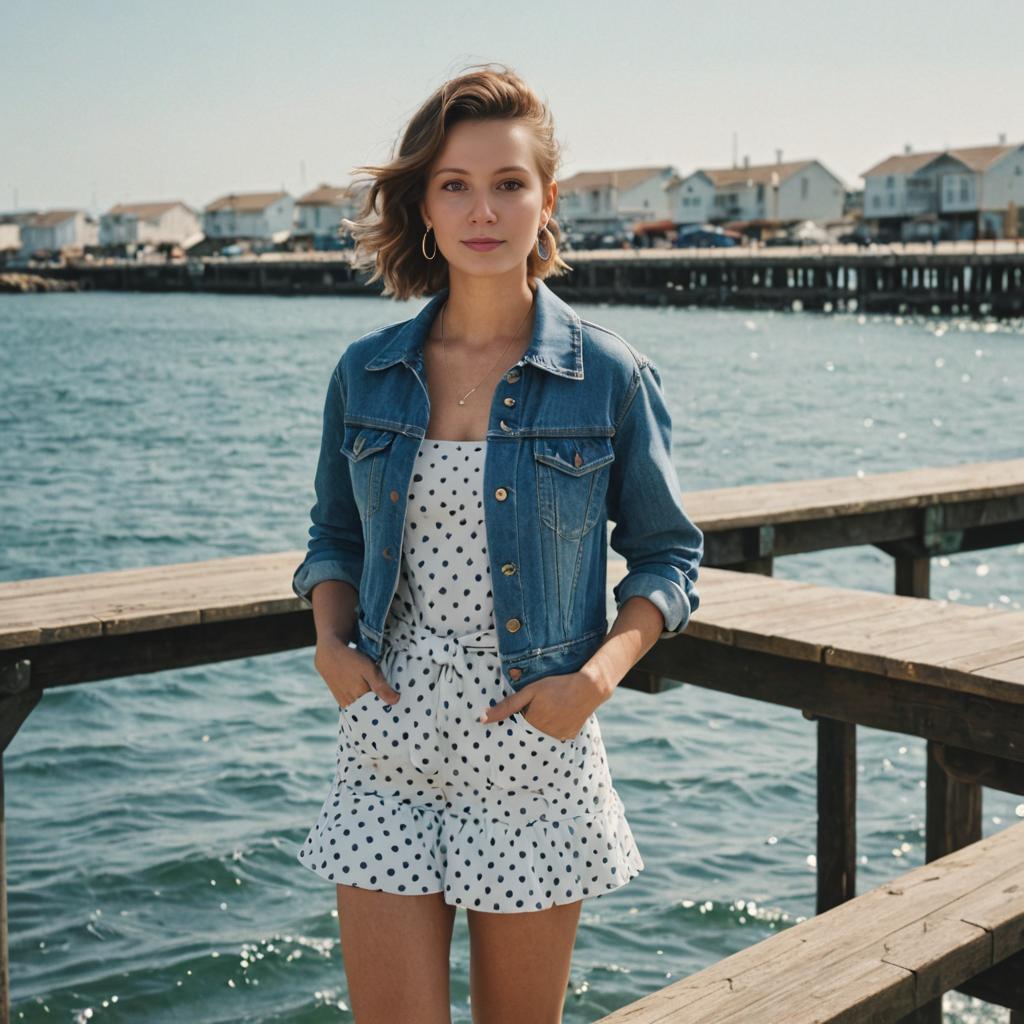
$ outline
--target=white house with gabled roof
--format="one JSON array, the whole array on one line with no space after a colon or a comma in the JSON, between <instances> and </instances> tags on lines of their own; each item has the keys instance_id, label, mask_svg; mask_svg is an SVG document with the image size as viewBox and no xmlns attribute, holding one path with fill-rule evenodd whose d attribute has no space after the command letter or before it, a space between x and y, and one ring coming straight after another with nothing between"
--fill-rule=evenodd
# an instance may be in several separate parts
<instances>
[{"instance_id":1,"label":"white house with gabled roof","mask_svg":"<svg viewBox=\"0 0 1024 1024\"><path fill-rule=\"evenodd\" d=\"M221 197L207 205L203 212L203 231L208 238L253 238L270 239L292 231L295 204L293 197L284 191L254 193L232 193Z\"/></svg>"},{"instance_id":2,"label":"white house with gabled roof","mask_svg":"<svg viewBox=\"0 0 1024 1024\"><path fill-rule=\"evenodd\" d=\"M358 216L366 186L334 186L324 183L303 195L295 203L295 229L296 234L321 235L337 235L342 219L353 219Z\"/></svg>"},{"instance_id":3,"label":"white house with gabled roof","mask_svg":"<svg viewBox=\"0 0 1024 1024\"><path fill-rule=\"evenodd\" d=\"M97 223L85 211L78 209L58 209L35 214L20 225L21 254L29 256L40 250L55 252L68 249L81 250L86 246L96 244L98 236Z\"/></svg>"},{"instance_id":4,"label":"white house with gabled roof","mask_svg":"<svg viewBox=\"0 0 1024 1024\"><path fill-rule=\"evenodd\" d=\"M697 170L684 177L678 177L670 182L666 191L669 203L669 218L679 225L707 223L714 214L715 185L709 175L704 170Z\"/></svg>"},{"instance_id":5,"label":"white house with gabled roof","mask_svg":"<svg viewBox=\"0 0 1024 1024\"><path fill-rule=\"evenodd\" d=\"M775 163L751 165L747 157L741 166L725 168L700 168L673 188L674 210L680 223L744 221L764 220L786 222L810 220L818 222L836 221L842 217L846 190L843 181L816 158L783 162L780 154ZM684 197L701 201L683 204ZM684 191L687 183L693 191Z\"/></svg>"},{"instance_id":6,"label":"white house with gabled roof","mask_svg":"<svg viewBox=\"0 0 1024 1024\"><path fill-rule=\"evenodd\" d=\"M202 233L202 224L196 212L181 200L153 202L118 203L99 218L99 243L103 245L175 243L185 245Z\"/></svg>"},{"instance_id":7,"label":"white house with gabled roof","mask_svg":"<svg viewBox=\"0 0 1024 1024\"><path fill-rule=\"evenodd\" d=\"M968 239L981 235L1000 237L1017 233L1020 226L1020 212L1024 207L1024 143L1007 144L1003 135L997 145L960 147L914 153L907 147L904 153L888 157L864 172L864 218L880 235L903 239L926 238Z\"/></svg>"},{"instance_id":8,"label":"white house with gabled roof","mask_svg":"<svg viewBox=\"0 0 1024 1024\"><path fill-rule=\"evenodd\" d=\"M558 182L557 216L560 224L567 222L577 231L613 231L629 223L663 220L671 216L667 186L677 175L671 164L645 167L579 172Z\"/></svg>"}]
</instances>

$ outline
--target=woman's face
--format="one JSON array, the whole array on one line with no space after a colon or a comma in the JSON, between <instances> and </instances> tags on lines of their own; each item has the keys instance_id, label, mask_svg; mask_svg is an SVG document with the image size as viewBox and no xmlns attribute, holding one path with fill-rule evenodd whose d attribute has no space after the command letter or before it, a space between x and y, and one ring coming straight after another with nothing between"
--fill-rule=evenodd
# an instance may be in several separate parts
<instances>
[{"instance_id":1,"label":"woman's face","mask_svg":"<svg viewBox=\"0 0 1024 1024\"><path fill-rule=\"evenodd\" d=\"M542 225L546 225L554 208L557 185L553 182L546 188L540 177L533 151L534 141L530 129L515 118L457 122L447 133L445 145L427 172L425 194L420 206L425 225L432 227L439 253L449 262L450 269L481 276L503 274L523 267ZM426 247L431 252L434 240L428 236Z\"/></svg>"}]
</instances>

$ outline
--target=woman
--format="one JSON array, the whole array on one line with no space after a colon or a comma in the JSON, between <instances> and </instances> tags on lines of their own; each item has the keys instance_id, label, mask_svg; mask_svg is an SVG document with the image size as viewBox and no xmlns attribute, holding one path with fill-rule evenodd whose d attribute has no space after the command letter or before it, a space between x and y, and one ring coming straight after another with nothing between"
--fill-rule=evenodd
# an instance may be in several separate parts
<instances>
[{"instance_id":1,"label":"woman","mask_svg":"<svg viewBox=\"0 0 1024 1024\"><path fill-rule=\"evenodd\" d=\"M295 573L293 589L313 607L317 636L315 664L341 709L335 783L298 856L309 868L336 884L343 960L358 1024L449 1021L449 956L455 908L468 910L474 1022L559 1022L582 900L623 886L644 867L610 775L595 710L657 639L679 634L698 605L696 582L704 537L683 511L671 455L671 426L654 364L612 332L583 320L542 282L569 267L559 258L555 211L558 150L547 106L515 74L484 66L446 83L413 115L392 162L373 168L362 218L353 225L358 251L396 298L434 294L417 316L370 333L349 345L329 379L308 554ZM606 597L607 519L616 521L610 544L627 559L628 573L613 590L619 614L608 632Z\"/></svg>"}]
</instances>

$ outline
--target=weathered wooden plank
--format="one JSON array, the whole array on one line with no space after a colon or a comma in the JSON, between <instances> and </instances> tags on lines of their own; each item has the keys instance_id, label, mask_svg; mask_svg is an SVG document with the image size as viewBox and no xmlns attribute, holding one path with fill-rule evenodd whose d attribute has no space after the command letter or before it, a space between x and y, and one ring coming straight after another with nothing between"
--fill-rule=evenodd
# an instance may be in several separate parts
<instances>
[{"instance_id":1,"label":"weathered wooden plank","mask_svg":"<svg viewBox=\"0 0 1024 1024\"><path fill-rule=\"evenodd\" d=\"M788 1024L826 1020L896 1020L972 974L1024 947L1024 824L1011 826L955 853L913 870L854 899L747 948L602 1019L605 1024L652 1024L674 1020L730 1024L784 1021ZM1003 928L1007 940L997 948L992 938L994 928Z\"/></svg>"},{"instance_id":2,"label":"weathered wooden plank","mask_svg":"<svg viewBox=\"0 0 1024 1024\"><path fill-rule=\"evenodd\" d=\"M967 655L959 653L950 659L937 662L942 668L956 671L971 672L988 668L1024 657L1024 640L1019 640L1000 646L986 649Z\"/></svg>"},{"instance_id":3,"label":"weathered wooden plank","mask_svg":"<svg viewBox=\"0 0 1024 1024\"><path fill-rule=\"evenodd\" d=\"M901 641L888 642L884 650L894 658L910 658L913 652L926 647L935 654L927 659L930 664L941 663L962 654L969 655L1016 642L1024 633L1024 612L1011 612L1006 609L976 609L988 614L967 616L956 614L956 631L951 633L947 622L941 621L921 627L903 637Z\"/></svg>"},{"instance_id":4,"label":"weathered wooden plank","mask_svg":"<svg viewBox=\"0 0 1024 1024\"><path fill-rule=\"evenodd\" d=\"M0 620L6 617L6 605L26 598L85 590L93 594L112 589L120 590L127 584L146 581L156 576L162 579L171 579L192 577L207 578L213 575L247 572L256 567L272 572L283 566L297 568L306 553L301 550L285 551L226 557L159 565L56 576L34 577L20 580L0 582Z\"/></svg>"},{"instance_id":5,"label":"weathered wooden plank","mask_svg":"<svg viewBox=\"0 0 1024 1024\"><path fill-rule=\"evenodd\" d=\"M803 519L831 517L993 499L1024 493L1024 459L941 467L926 467L854 477L797 480L688 492L684 497L688 513L708 532L769 523L795 522Z\"/></svg>"},{"instance_id":6,"label":"weathered wooden plank","mask_svg":"<svg viewBox=\"0 0 1024 1024\"><path fill-rule=\"evenodd\" d=\"M10 620L0 624L0 650L31 646L41 642L42 630L37 624L22 620Z\"/></svg>"},{"instance_id":7,"label":"weathered wooden plank","mask_svg":"<svg viewBox=\"0 0 1024 1024\"><path fill-rule=\"evenodd\" d=\"M218 620L291 611L303 607L290 591L290 577L297 563L288 552L267 556L233 558L212 563L186 563L165 576L164 567L103 574L104 582L95 592L89 587L90 573L63 579L76 581L59 589L28 594L31 588L20 588L24 595L0 608L0 617L13 606L17 618L0 627L0 649L61 642L98 635L151 630ZM220 571L219 562L229 565L227 571ZM0 590L26 581L13 584L0 584Z\"/></svg>"},{"instance_id":8,"label":"weathered wooden plank","mask_svg":"<svg viewBox=\"0 0 1024 1024\"><path fill-rule=\"evenodd\" d=\"M1024 684L1024 659L1016 659L1011 661L992 666L982 670L978 670L978 674L983 671L988 679Z\"/></svg>"},{"instance_id":9,"label":"weathered wooden plank","mask_svg":"<svg viewBox=\"0 0 1024 1024\"><path fill-rule=\"evenodd\" d=\"M761 650L801 660L823 660L823 653L831 638L858 630L865 636L871 636L872 630L890 626L895 613L873 599L879 595L867 595L871 598L861 603L851 601L848 593L832 598L826 598L816 606L803 612L797 622L783 620L775 621L768 619L751 627L735 626L732 631L733 642L738 646L753 650ZM916 610L905 609L895 615L907 613L909 617L916 617Z\"/></svg>"},{"instance_id":10,"label":"weathered wooden plank","mask_svg":"<svg viewBox=\"0 0 1024 1024\"><path fill-rule=\"evenodd\" d=\"M58 643L103 635L103 624L100 619L87 615L77 615L68 619L56 618L51 620L41 615L35 618L30 628L25 624L16 624L10 633L0 632L0 650L20 649L26 646L39 644Z\"/></svg>"},{"instance_id":11,"label":"weathered wooden plank","mask_svg":"<svg viewBox=\"0 0 1024 1024\"><path fill-rule=\"evenodd\" d=\"M244 597L247 592L254 588L266 593L282 596L282 581L287 585L289 579L273 567L249 566L231 573L213 572L166 578L157 570L145 580L127 583L121 588L108 587L95 592L83 587L74 591L51 595L36 595L19 601L17 606L20 617L27 618L41 614L53 618L90 614L102 618L108 610L118 612L127 607L137 606L152 609L180 604L184 601L202 601L207 594L217 600L226 595Z\"/></svg>"}]
</instances>

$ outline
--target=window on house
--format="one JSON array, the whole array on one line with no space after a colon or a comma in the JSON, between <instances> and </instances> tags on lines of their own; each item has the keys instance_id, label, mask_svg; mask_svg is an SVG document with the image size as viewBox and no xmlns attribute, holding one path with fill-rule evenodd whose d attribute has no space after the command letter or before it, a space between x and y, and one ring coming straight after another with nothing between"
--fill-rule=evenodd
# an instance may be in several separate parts
<instances>
[{"instance_id":1,"label":"window on house","mask_svg":"<svg viewBox=\"0 0 1024 1024\"><path fill-rule=\"evenodd\" d=\"M960 185L960 197L961 201L967 201L969 197L968 181L966 179L962 179Z\"/></svg>"},{"instance_id":2,"label":"window on house","mask_svg":"<svg viewBox=\"0 0 1024 1024\"><path fill-rule=\"evenodd\" d=\"M757 184L757 192L756 194L757 202L763 202L764 198L764 184Z\"/></svg>"},{"instance_id":3,"label":"window on house","mask_svg":"<svg viewBox=\"0 0 1024 1024\"><path fill-rule=\"evenodd\" d=\"M887 176L886 183L887 188L894 188L894 177L891 175Z\"/></svg>"},{"instance_id":4,"label":"window on house","mask_svg":"<svg viewBox=\"0 0 1024 1024\"><path fill-rule=\"evenodd\" d=\"M873 198L873 207L877 208L881 206L881 197L876 194Z\"/></svg>"},{"instance_id":5,"label":"window on house","mask_svg":"<svg viewBox=\"0 0 1024 1024\"><path fill-rule=\"evenodd\" d=\"M809 192L809 180L805 177L801 179L801 199L807 199Z\"/></svg>"}]
</instances>

